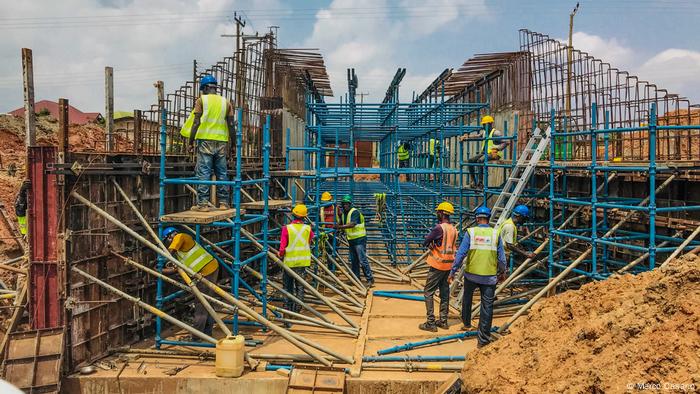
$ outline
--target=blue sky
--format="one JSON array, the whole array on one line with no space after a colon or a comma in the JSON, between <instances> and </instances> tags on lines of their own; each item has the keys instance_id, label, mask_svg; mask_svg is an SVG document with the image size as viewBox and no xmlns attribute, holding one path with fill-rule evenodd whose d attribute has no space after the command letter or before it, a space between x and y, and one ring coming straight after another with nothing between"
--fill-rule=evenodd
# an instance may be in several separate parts
<instances>
[{"instance_id":1,"label":"blue sky","mask_svg":"<svg viewBox=\"0 0 700 394\"><path fill-rule=\"evenodd\" d=\"M151 83L159 78L165 81L167 91L173 90L191 75L192 58L207 64L232 52L233 40L219 35L233 32L232 12L239 9L248 20L247 31L266 31L269 25L279 26L279 47L318 47L326 58L336 96L346 92L345 68L355 67L360 81L359 91L369 93L368 101L380 101L397 67L407 67L407 74L402 87L403 99L410 97L412 89L419 91L445 68L458 66L475 53L513 51L519 48L518 29L525 28L564 39L568 30L568 15L576 1L450 0L336 0L332 1L232 0L64 0L4 1L0 2L0 57L0 113L22 105L20 47L31 47L35 52L36 100L68 97L72 104L85 111L103 111L103 66L115 67L115 104L118 109L146 108L156 97ZM700 102L700 44L697 39L699 33L700 1L599 0L582 2L575 21L574 46L671 91Z\"/></svg>"}]
</instances>

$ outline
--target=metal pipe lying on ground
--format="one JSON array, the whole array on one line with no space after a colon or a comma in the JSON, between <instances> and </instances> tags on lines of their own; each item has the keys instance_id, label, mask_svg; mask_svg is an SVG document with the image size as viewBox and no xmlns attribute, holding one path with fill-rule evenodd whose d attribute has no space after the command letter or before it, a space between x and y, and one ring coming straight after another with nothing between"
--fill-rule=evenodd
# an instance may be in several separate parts
<instances>
[{"instance_id":1,"label":"metal pipe lying on ground","mask_svg":"<svg viewBox=\"0 0 700 394\"><path fill-rule=\"evenodd\" d=\"M270 310L299 319L315 324L319 326L352 335L352 336L357 337L359 330L354 329L350 327L341 326L333 324L317 319L312 318L283 308L278 307L269 303L267 305ZM261 307L262 302L254 298L251 302Z\"/></svg>"},{"instance_id":2,"label":"metal pipe lying on ground","mask_svg":"<svg viewBox=\"0 0 700 394\"><path fill-rule=\"evenodd\" d=\"M335 266L339 268L348 279L365 295L367 294L367 288L362 284L360 279L353 273L351 269L341 256L337 254L333 258L332 254L327 253L327 256ZM325 241L328 248L332 251L332 245L327 241Z\"/></svg>"},{"instance_id":3,"label":"metal pipe lying on ground","mask_svg":"<svg viewBox=\"0 0 700 394\"><path fill-rule=\"evenodd\" d=\"M410 350L416 348L430 345L434 345L453 340L460 340L466 338L478 336L478 331L468 331L466 332L444 336L437 337L423 341L411 342L405 343L405 344L378 350L376 354L383 355ZM499 327L492 327L492 331L496 331Z\"/></svg>"},{"instance_id":4,"label":"metal pipe lying on ground","mask_svg":"<svg viewBox=\"0 0 700 394\"><path fill-rule=\"evenodd\" d=\"M403 356L364 356L362 359L363 362L432 362L441 361L445 362L460 361L465 361L467 356L434 356L412 355L405 355Z\"/></svg>"},{"instance_id":5,"label":"metal pipe lying on ground","mask_svg":"<svg viewBox=\"0 0 700 394\"><path fill-rule=\"evenodd\" d=\"M403 370L409 372L447 372L462 371L462 365L433 364L406 362L403 365L394 363L371 363L363 366L363 369L399 370Z\"/></svg>"}]
</instances>

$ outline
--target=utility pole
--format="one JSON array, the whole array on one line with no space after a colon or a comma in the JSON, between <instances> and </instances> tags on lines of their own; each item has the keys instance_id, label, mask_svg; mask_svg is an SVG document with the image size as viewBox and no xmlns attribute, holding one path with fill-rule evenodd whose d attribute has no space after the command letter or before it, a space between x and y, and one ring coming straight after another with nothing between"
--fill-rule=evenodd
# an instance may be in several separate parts
<instances>
[{"instance_id":1,"label":"utility pole","mask_svg":"<svg viewBox=\"0 0 700 394\"><path fill-rule=\"evenodd\" d=\"M567 67L567 87L566 106L567 124L571 124L571 79L573 58L573 46L572 42L573 28L574 18L577 11L579 7L578 1L570 15L569 24L569 35L567 55L568 64Z\"/></svg>"},{"instance_id":2,"label":"utility pole","mask_svg":"<svg viewBox=\"0 0 700 394\"><path fill-rule=\"evenodd\" d=\"M106 141L105 150L110 153L113 149L114 135L113 137L114 127L114 103L113 80L113 68L108 66L105 69L105 119Z\"/></svg>"}]
</instances>

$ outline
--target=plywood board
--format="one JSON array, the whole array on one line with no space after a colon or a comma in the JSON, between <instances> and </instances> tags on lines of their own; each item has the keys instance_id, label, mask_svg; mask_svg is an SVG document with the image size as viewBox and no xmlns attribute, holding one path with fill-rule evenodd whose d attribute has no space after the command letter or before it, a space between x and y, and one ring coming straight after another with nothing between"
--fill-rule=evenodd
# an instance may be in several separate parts
<instances>
[{"instance_id":1,"label":"plywood board","mask_svg":"<svg viewBox=\"0 0 700 394\"><path fill-rule=\"evenodd\" d=\"M272 210L286 208L291 208L292 202L291 200L268 200L268 209ZM245 202L240 204L242 208L249 210L262 211L264 208L264 201L255 201L251 202Z\"/></svg>"},{"instance_id":2,"label":"plywood board","mask_svg":"<svg viewBox=\"0 0 700 394\"><path fill-rule=\"evenodd\" d=\"M220 210L216 209L216 210L205 212L189 210L180 212L163 215L161 221L173 223L206 224L209 224L214 222L232 218L237 213L235 209Z\"/></svg>"}]
</instances>

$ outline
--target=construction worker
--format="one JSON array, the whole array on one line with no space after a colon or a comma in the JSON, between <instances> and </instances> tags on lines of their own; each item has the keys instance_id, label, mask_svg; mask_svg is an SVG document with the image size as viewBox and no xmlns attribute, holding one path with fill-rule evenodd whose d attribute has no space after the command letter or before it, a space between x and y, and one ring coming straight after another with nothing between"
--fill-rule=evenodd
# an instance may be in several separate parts
<instances>
[{"instance_id":1,"label":"construction worker","mask_svg":"<svg viewBox=\"0 0 700 394\"><path fill-rule=\"evenodd\" d=\"M292 211L294 218L291 223L282 228L280 241L279 256L287 267L291 268L296 274L305 279L306 273L306 268L310 266L311 262L311 245L314 235L310 225L304 224L304 220L308 215L308 208L303 204L297 204ZM285 290L302 301L304 300L304 287L292 276L285 271L283 277ZM293 311L297 312L301 310L301 305L288 298L286 305L287 309Z\"/></svg>"},{"instance_id":2,"label":"construction worker","mask_svg":"<svg viewBox=\"0 0 700 394\"><path fill-rule=\"evenodd\" d=\"M437 156L439 155L440 151L440 143L437 139L431 138L429 140L429 145L428 168L433 168L438 165L437 160Z\"/></svg>"},{"instance_id":3,"label":"construction worker","mask_svg":"<svg viewBox=\"0 0 700 394\"><path fill-rule=\"evenodd\" d=\"M509 141L503 141L499 139L504 137L503 133L493 127L494 119L491 115L482 116L481 123L483 129L477 137L470 138L467 134L459 138L461 141L477 139L484 139L481 149L478 153L468 159L468 163L473 164L467 167L472 180L471 188L479 188L483 187L483 168L479 163L484 163L484 154L487 154L487 160L499 160L503 159L503 150L509 145Z\"/></svg>"},{"instance_id":4,"label":"construction worker","mask_svg":"<svg viewBox=\"0 0 700 394\"><path fill-rule=\"evenodd\" d=\"M24 180L17 195L15 202L15 212L17 220L20 233L23 237L26 237L28 227L27 224L28 197L28 193L30 185L30 180Z\"/></svg>"},{"instance_id":5,"label":"construction worker","mask_svg":"<svg viewBox=\"0 0 700 394\"><path fill-rule=\"evenodd\" d=\"M196 176L201 181L210 181L213 172L217 181L228 181L227 169L228 143L231 140L235 141L234 110L232 103L222 96L217 94L217 81L213 76L207 75L202 78L200 82L201 95L195 102L194 108L182 129L180 134L189 139L190 152L195 151L195 140L197 157L196 170ZM197 188L197 204L191 208L197 211L209 211L210 209L207 204L210 194L210 185L200 184ZM228 187L223 185L216 185L216 192L219 205L219 209L229 209L229 196Z\"/></svg>"},{"instance_id":6,"label":"construction worker","mask_svg":"<svg viewBox=\"0 0 700 394\"><path fill-rule=\"evenodd\" d=\"M336 229L344 230L349 244L349 248L351 263L351 269L356 276L360 279L360 267L361 267L369 287L374 287L374 281L371 268L368 262L366 251L367 241L364 216L360 211L352 206L352 199L350 195L345 195L342 199L341 205L342 209L342 214L339 219L339 224L334 225Z\"/></svg>"},{"instance_id":7,"label":"construction worker","mask_svg":"<svg viewBox=\"0 0 700 394\"><path fill-rule=\"evenodd\" d=\"M508 260L510 256L510 252L515 252L527 258L534 258L536 254L526 251L518 246L517 235L518 233L517 226L523 224L527 219L529 215L529 210L527 206L523 205L517 205L512 211L511 217L502 223L499 228L501 236L503 240L506 251L506 259Z\"/></svg>"},{"instance_id":8,"label":"construction worker","mask_svg":"<svg viewBox=\"0 0 700 394\"><path fill-rule=\"evenodd\" d=\"M462 330L466 331L471 329L471 309L474 290L479 287L481 298L480 315L478 333L478 347L482 347L488 344L490 340L496 284L504 278L506 267L506 259L502 240L498 229L492 228L489 224L489 219L491 215L491 210L483 205L476 210L477 225L468 229L457 252L449 277L449 282L451 283L466 257L466 268L464 276L464 288L461 315L463 323Z\"/></svg>"},{"instance_id":9,"label":"construction worker","mask_svg":"<svg viewBox=\"0 0 700 394\"><path fill-rule=\"evenodd\" d=\"M189 234L181 233L174 227L168 227L163 230L163 236L168 249L173 255L178 260L183 264L213 283L217 282L219 270L219 265L216 259L203 247L194 240ZM208 335L212 335L213 325L213 319L209 314L201 303L196 303L194 315L194 328ZM214 292L206 285L198 284L199 290L204 294L212 296ZM169 266L162 270L165 275L176 273L178 271L175 267Z\"/></svg>"},{"instance_id":10,"label":"construction worker","mask_svg":"<svg viewBox=\"0 0 700 394\"><path fill-rule=\"evenodd\" d=\"M426 261L430 267L428 272L424 289L424 295L426 307L427 321L419 325L419 329L427 331L436 332L437 328L448 329L449 293L449 286L448 279L455 257L458 230L450 222L450 215L454 214L454 206L448 202L443 202L438 205L436 211L438 223L424 239L423 245L431 249ZM433 296L438 289L440 293L440 319L436 322L434 315L434 303Z\"/></svg>"},{"instance_id":11,"label":"construction worker","mask_svg":"<svg viewBox=\"0 0 700 394\"><path fill-rule=\"evenodd\" d=\"M333 228L334 224L335 210L334 204L323 207L321 214L321 222L325 223L324 227L329 228ZM323 192L321 198L322 203L329 203L333 198L332 194L328 192Z\"/></svg>"},{"instance_id":12,"label":"construction worker","mask_svg":"<svg viewBox=\"0 0 700 394\"><path fill-rule=\"evenodd\" d=\"M409 168L410 166L409 161L410 163L410 151L411 147L409 143L405 142L399 141L399 146L397 152L399 168ZM406 174L405 177L406 181L410 180L409 174Z\"/></svg>"}]
</instances>

